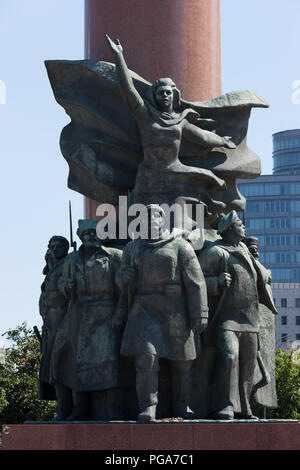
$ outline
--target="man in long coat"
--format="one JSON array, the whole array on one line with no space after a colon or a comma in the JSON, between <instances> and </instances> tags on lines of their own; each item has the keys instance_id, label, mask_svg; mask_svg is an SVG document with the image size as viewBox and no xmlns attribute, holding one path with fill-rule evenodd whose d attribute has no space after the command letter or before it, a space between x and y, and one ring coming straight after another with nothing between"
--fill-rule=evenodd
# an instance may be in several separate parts
<instances>
[{"instance_id":1,"label":"man in long coat","mask_svg":"<svg viewBox=\"0 0 300 470\"><path fill-rule=\"evenodd\" d=\"M149 226L157 232L157 237L152 237L153 230L147 239L139 239L128 243L123 253L122 266L119 282L124 293L128 295L129 313L123 337L121 348L122 355L135 357L136 371L136 388L140 412L138 418L138 422L148 422L155 419L158 400L158 375L160 358L169 360L171 368L171 381L173 412L172 416L186 417L188 413L188 377L192 361L196 358L199 333L206 327L208 314L206 284L198 260L191 245L185 240L162 230L164 212L158 205L148 205L147 210Z\"/></svg>"},{"instance_id":2,"label":"man in long coat","mask_svg":"<svg viewBox=\"0 0 300 470\"><path fill-rule=\"evenodd\" d=\"M68 306L68 301L58 288L58 282L61 276L65 258L68 254L69 244L68 240L64 237L55 235L49 240L47 252L45 256L46 261L46 265L43 271L45 275L45 279L41 287L41 293L39 301L39 305L40 313L43 319L41 351L42 353L39 375L39 398L46 400L57 399L58 411L57 420L65 419L71 412L73 404L72 399L72 390L62 384L54 383L51 357L54 343L57 332L66 314Z\"/></svg>"},{"instance_id":3,"label":"man in long coat","mask_svg":"<svg viewBox=\"0 0 300 470\"><path fill-rule=\"evenodd\" d=\"M277 408L277 398L275 378L275 317L272 311L264 304L259 302L259 316L260 323L259 340L260 350L255 374L256 382L253 388L252 393L254 402L262 407L273 408ZM273 296L271 285L272 280L271 275L271 270L267 269L259 260L259 241L257 237L249 236L244 239L244 241L260 269L266 288L269 291L271 299Z\"/></svg>"},{"instance_id":4,"label":"man in long coat","mask_svg":"<svg viewBox=\"0 0 300 470\"><path fill-rule=\"evenodd\" d=\"M103 391L107 391L107 419L113 419L122 418L122 393L119 389L119 353L124 320L119 304L119 290L115 282L115 276L121 264L121 250L101 246L101 242L96 233L97 220L79 220L77 233L83 244L77 252L71 253L65 260L62 276L59 282L60 291L70 300L68 312L62 325L57 334L52 357L53 361L53 371L56 382L69 387L73 390L74 410L67 420L96 419L102 418L103 400Z\"/></svg>"},{"instance_id":5,"label":"man in long coat","mask_svg":"<svg viewBox=\"0 0 300 470\"><path fill-rule=\"evenodd\" d=\"M267 289L259 266L251 256L245 244L241 242L245 235L244 227L236 212L233 211L219 219L218 232L223 238L211 244L198 256L207 284L211 316L209 325L205 333L205 341L214 345L217 353L213 383L213 391L211 399L211 411L215 419L232 419L237 416L249 419L254 419L249 402L253 386L254 374L259 348L259 302L268 306L272 312L277 312L270 294Z\"/></svg>"}]
</instances>

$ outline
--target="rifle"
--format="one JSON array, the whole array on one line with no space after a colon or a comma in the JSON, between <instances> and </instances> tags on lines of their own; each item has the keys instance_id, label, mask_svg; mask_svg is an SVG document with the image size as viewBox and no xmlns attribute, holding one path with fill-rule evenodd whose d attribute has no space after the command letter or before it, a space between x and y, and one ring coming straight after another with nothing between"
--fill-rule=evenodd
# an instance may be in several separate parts
<instances>
[{"instance_id":1,"label":"rifle","mask_svg":"<svg viewBox=\"0 0 300 470\"><path fill-rule=\"evenodd\" d=\"M129 313L133 298L133 293L134 287L133 282L135 281L131 281L128 285L128 313ZM134 268L134 257L133 253L131 253L130 260L130 268Z\"/></svg>"},{"instance_id":2,"label":"rifle","mask_svg":"<svg viewBox=\"0 0 300 470\"><path fill-rule=\"evenodd\" d=\"M215 312L212 321L210 325L213 323L218 315L223 303L224 299L225 296L228 289L229 288L225 286L220 297L217 307L215 310ZM228 272L228 266L226 254L227 253L223 252L223 271L221 272Z\"/></svg>"},{"instance_id":3,"label":"rifle","mask_svg":"<svg viewBox=\"0 0 300 470\"><path fill-rule=\"evenodd\" d=\"M72 221L72 214L71 205L71 201L69 201L69 214L70 232L70 246L73 247L73 251L75 252L77 248L77 244L76 241L73 240L73 236Z\"/></svg>"},{"instance_id":4,"label":"rifle","mask_svg":"<svg viewBox=\"0 0 300 470\"><path fill-rule=\"evenodd\" d=\"M34 325L33 330L39 342L40 346L40 350L42 353L42 338L37 326L35 326Z\"/></svg>"},{"instance_id":5,"label":"rifle","mask_svg":"<svg viewBox=\"0 0 300 470\"><path fill-rule=\"evenodd\" d=\"M129 313L133 298L133 281L128 284L128 292L127 290L128 298L128 313ZM127 215L130 207L131 198L131 194L129 190L128 189L127 198ZM133 268L134 266L134 258L133 254L131 254L130 259L130 268ZM134 234L133 232L133 238L132 238L134 241Z\"/></svg>"}]
</instances>

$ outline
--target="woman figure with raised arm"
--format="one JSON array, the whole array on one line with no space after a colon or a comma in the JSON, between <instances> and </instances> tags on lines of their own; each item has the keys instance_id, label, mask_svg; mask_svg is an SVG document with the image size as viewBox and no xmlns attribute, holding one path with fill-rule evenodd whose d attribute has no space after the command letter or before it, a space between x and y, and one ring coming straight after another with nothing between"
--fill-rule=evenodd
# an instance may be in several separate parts
<instances>
[{"instance_id":1,"label":"woman figure with raised arm","mask_svg":"<svg viewBox=\"0 0 300 470\"><path fill-rule=\"evenodd\" d=\"M228 136L222 137L212 132L200 128L197 124L201 123L200 115L194 110L190 108L183 109L181 105L180 94L173 81L169 78L157 79L149 89L145 101L140 95L134 86L131 76L123 56L123 50L119 40L115 43L106 35L107 40L115 58L116 71L121 92L130 110L137 122L141 136L144 154L143 162L139 166L136 177L135 185L132 195L132 202L147 203L170 203L175 202L177 198L201 196L207 197L209 189L225 189L224 181L216 176L212 171L205 169L182 164L179 159L180 144L183 138L201 147L202 151L223 147L231 149L237 148Z\"/></svg>"}]
</instances>

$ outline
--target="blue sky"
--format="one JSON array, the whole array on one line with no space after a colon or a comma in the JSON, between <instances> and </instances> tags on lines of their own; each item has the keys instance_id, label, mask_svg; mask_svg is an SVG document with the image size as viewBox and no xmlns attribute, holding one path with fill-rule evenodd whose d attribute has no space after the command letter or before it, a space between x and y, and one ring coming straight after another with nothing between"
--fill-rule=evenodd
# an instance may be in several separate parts
<instances>
[{"instance_id":1,"label":"blue sky","mask_svg":"<svg viewBox=\"0 0 300 470\"><path fill-rule=\"evenodd\" d=\"M300 0L221 0L222 8L221 12L222 20L222 84L223 92L242 89L250 89L264 97L270 105L270 109L253 109L250 121L248 135L248 145L259 154L262 160L262 173L267 174L272 173L272 134L279 131L300 127L299 113L300 105L293 104L291 99L296 90L292 88L293 81L300 80L299 50L300 38L299 20L300 16Z\"/></svg>"},{"instance_id":2,"label":"blue sky","mask_svg":"<svg viewBox=\"0 0 300 470\"><path fill-rule=\"evenodd\" d=\"M0 253L0 334L26 320L29 326L41 325L38 309L38 301L47 241L54 233L69 237L68 218L68 200L72 201L74 223L83 216L83 197L67 188L68 167L60 153L59 140L61 129L69 122L69 118L54 99L43 62L47 59L82 59L84 55L84 0L0 0L0 79L6 85L6 104L0 104L1 206L2 215ZM300 0L222 0L222 84L223 92L245 89L253 90L264 97L270 104L270 108L254 110L249 124L248 145L261 156L263 173L272 173L272 133L300 127L299 117L300 105L292 104L293 82L300 79L299 52L299 36Z\"/></svg>"}]
</instances>

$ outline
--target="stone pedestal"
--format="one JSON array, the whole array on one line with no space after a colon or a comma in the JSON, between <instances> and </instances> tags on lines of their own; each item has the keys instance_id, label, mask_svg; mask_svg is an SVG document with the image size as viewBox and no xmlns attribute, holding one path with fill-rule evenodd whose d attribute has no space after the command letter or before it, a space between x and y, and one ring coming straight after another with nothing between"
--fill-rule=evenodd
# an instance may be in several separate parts
<instances>
[{"instance_id":1,"label":"stone pedestal","mask_svg":"<svg viewBox=\"0 0 300 470\"><path fill-rule=\"evenodd\" d=\"M120 423L101 423L95 422L83 423L3 425L2 430L2 449L7 450L125 450L184 450L188 451L205 450L298 450L300 446L300 427L298 421L270 421L262 420L258 422L238 421L224 423L208 421L196 422L188 421L159 423L142 425L134 422Z\"/></svg>"}]
</instances>

